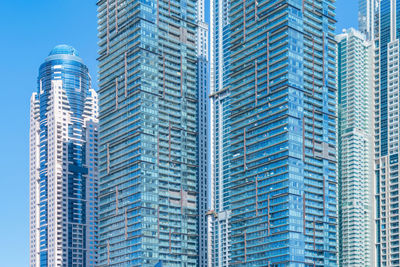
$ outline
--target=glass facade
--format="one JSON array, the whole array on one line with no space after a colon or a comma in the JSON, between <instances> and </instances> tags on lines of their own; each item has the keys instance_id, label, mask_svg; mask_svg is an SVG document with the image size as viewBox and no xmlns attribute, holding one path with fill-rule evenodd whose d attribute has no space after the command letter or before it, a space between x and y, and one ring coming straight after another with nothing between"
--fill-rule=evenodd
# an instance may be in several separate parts
<instances>
[{"instance_id":1,"label":"glass facade","mask_svg":"<svg viewBox=\"0 0 400 267\"><path fill-rule=\"evenodd\" d=\"M336 135L337 99L335 23L335 0L309 1L292 0L270 1L231 0L229 9L230 29L230 73L229 77L230 103L230 149L229 188L231 255L231 266L338 266L337 255L337 221L338 217L337 196L337 149Z\"/></svg>"},{"instance_id":2,"label":"glass facade","mask_svg":"<svg viewBox=\"0 0 400 267\"><path fill-rule=\"evenodd\" d=\"M371 41L374 37L374 22L375 16L377 13L376 7L378 6L378 1L376 0L358 0L359 7L358 12L358 27L360 32L365 35L366 39Z\"/></svg>"},{"instance_id":3,"label":"glass facade","mask_svg":"<svg viewBox=\"0 0 400 267\"><path fill-rule=\"evenodd\" d=\"M399 235L399 186L398 179L399 175L398 166L399 144L399 58L400 14L400 2L388 0L382 0L379 4L375 24L375 37L374 41L375 49L375 83L374 100L375 118L374 122L375 144L374 150L375 154L375 185L375 212L376 266L400 266Z\"/></svg>"},{"instance_id":4,"label":"glass facade","mask_svg":"<svg viewBox=\"0 0 400 267\"><path fill-rule=\"evenodd\" d=\"M229 9L230 1L226 0L215 0L210 2L211 10L211 34L210 65L211 73L210 78L211 82L210 87L210 120L211 138L210 142L211 158L210 182L211 190L210 207L209 246L209 266L228 266L230 261L230 245L229 240L230 230L229 219L230 217L229 202L230 197L228 192L230 159L229 155L230 131L229 123L230 111L229 73L230 41Z\"/></svg>"},{"instance_id":5,"label":"glass facade","mask_svg":"<svg viewBox=\"0 0 400 267\"><path fill-rule=\"evenodd\" d=\"M154 266L159 263L165 266L197 266L205 259L204 249L207 235L200 236L199 231L205 233L205 207L207 185L206 164L206 133L205 128L207 109L206 103L207 71L207 53L201 50L207 47L207 29L198 10L205 8L201 1L186 0L182 1L140 0L102 0L98 2L99 69L100 135L100 216L99 227L100 235L99 266Z\"/></svg>"},{"instance_id":6,"label":"glass facade","mask_svg":"<svg viewBox=\"0 0 400 267\"><path fill-rule=\"evenodd\" d=\"M59 45L54 48L39 69L38 86L38 91L31 96L30 146L30 266L95 266L97 262L97 222L98 218L97 201L97 126L97 94L91 87L88 70L74 48L66 45Z\"/></svg>"},{"instance_id":7,"label":"glass facade","mask_svg":"<svg viewBox=\"0 0 400 267\"><path fill-rule=\"evenodd\" d=\"M338 43L338 64L339 126L338 131L339 147L339 170L338 174L339 182L339 258L341 266L374 266L373 229L372 207L373 201L373 145L372 132L373 122L372 118L373 114L373 83L372 46L361 33L353 29L349 29L345 33L335 36Z\"/></svg>"},{"instance_id":8,"label":"glass facade","mask_svg":"<svg viewBox=\"0 0 400 267\"><path fill-rule=\"evenodd\" d=\"M205 22L205 0L198 0L197 5L197 61L197 94L198 108L197 113L198 135L198 142L197 146L198 152L198 199L198 234L199 238L198 259L198 267L207 266L208 237L208 220L207 216L208 206L208 197L209 185L208 176L209 167L208 169L209 156L208 152L209 128L209 118L208 120L209 104L208 98L209 90L209 73L208 50L208 26Z\"/></svg>"}]
</instances>

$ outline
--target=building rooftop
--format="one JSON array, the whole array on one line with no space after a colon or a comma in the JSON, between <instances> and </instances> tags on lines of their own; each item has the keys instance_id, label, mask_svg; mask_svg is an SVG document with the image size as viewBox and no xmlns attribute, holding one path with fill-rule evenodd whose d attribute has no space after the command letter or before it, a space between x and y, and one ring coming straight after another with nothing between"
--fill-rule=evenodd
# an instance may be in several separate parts
<instances>
[{"instance_id":1,"label":"building rooftop","mask_svg":"<svg viewBox=\"0 0 400 267\"><path fill-rule=\"evenodd\" d=\"M59 44L61 45L56 45L50 52L48 56L45 61L57 60L61 59L78 61L79 62L83 64L84 64L83 60L81 59L77 50L71 46L69 45L63 44Z\"/></svg>"},{"instance_id":2,"label":"building rooftop","mask_svg":"<svg viewBox=\"0 0 400 267\"><path fill-rule=\"evenodd\" d=\"M62 44L54 47L49 54L49 56L54 55L61 55L59 54L68 55L79 56L79 54L77 50L71 46L63 44Z\"/></svg>"}]
</instances>

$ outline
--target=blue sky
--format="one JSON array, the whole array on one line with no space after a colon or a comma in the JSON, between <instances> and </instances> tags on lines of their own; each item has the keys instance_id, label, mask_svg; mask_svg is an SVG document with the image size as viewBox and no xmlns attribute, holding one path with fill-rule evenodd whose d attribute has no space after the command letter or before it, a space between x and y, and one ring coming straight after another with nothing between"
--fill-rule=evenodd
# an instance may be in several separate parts
<instances>
[{"instance_id":1,"label":"blue sky","mask_svg":"<svg viewBox=\"0 0 400 267\"><path fill-rule=\"evenodd\" d=\"M28 266L29 254L29 246L28 242L29 230L28 190L29 182L29 103L32 92L36 90L36 82L39 66L54 46L63 43L72 45L77 49L90 70L94 88L97 89L97 72L96 59L97 55L96 16L96 0L15 0L9 1L1 0L0 33L0 86L1 90L0 101L0 174L0 266L17 267ZM357 21L357 0L337 0L337 7L338 33L343 28L356 27Z\"/></svg>"}]
</instances>

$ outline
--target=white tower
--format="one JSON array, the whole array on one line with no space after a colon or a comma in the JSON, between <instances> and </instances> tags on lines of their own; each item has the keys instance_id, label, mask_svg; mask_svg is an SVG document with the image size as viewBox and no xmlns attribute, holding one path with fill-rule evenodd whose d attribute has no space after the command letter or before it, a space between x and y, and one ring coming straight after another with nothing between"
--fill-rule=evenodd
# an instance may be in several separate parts
<instances>
[{"instance_id":1,"label":"white tower","mask_svg":"<svg viewBox=\"0 0 400 267\"><path fill-rule=\"evenodd\" d=\"M69 46L61 45L55 47L40 68L38 82L38 92L33 93L31 98L30 135L30 267L45 266L95 266L97 262L97 190L98 186L97 155L98 110L97 105L97 94L90 86L90 79L87 68L77 54L76 50Z\"/></svg>"}]
</instances>

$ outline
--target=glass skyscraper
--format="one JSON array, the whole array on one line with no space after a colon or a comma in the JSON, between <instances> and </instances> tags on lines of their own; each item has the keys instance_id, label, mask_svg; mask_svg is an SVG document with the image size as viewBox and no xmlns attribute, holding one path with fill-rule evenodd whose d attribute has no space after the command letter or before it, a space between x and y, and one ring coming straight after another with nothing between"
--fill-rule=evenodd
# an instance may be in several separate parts
<instances>
[{"instance_id":1,"label":"glass skyscraper","mask_svg":"<svg viewBox=\"0 0 400 267\"><path fill-rule=\"evenodd\" d=\"M37 92L33 93L31 98L30 121L30 266L40 267L55 266L97 266L97 237L98 231L97 222L98 218L97 197L98 182L97 177L97 133L98 129L97 112L97 94L91 87L91 82L88 70L75 49L66 45L58 45L51 52L39 69L38 86Z\"/></svg>"},{"instance_id":2,"label":"glass skyscraper","mask_svg":"<svg viewBox=\"0 0 400 267\"><path fill-rule=\"evenodd\" d=\"M252 1L232 0L215 13L211 46L215 49L223 49L224 39L229 38L229 54L221 58L221 52L214 51L211 73L212 86L223 84L228 73L227 86L221 85L228 95L228 109L224 108L214 99L213 124L220 140L215 140L213 155L214 188L213 201L217 205L227 205L226 210L230 212L228 228L222 234L229 233L229 266L337 266L337 217L337 145L336 138L337 99L335 21L335 0L311 1L288 0L280 1ZM229 37L216 33L224 30L217 22L225 17L228 11ZM225 142L224 130L229 131L228 153L223 153L224 149L216 145ZM223 69L225 59L229 60L229 70ZM216 92L222 87L216 87L212 92L222 96L225 92ZM218 207L214 205L214 217L218 218ZM215 250L221 243L213 243Z\"/></svg>"},{"instance_id":3,"label":"glass skyscraper","mask_svg":"<svg viewBox=\"0 0 400 267\"><path fill-rule=\"evenodd\" d=\"M372 44L368 42L363 34L353 29L349 29L342 34L335 36L338 43L338 65L339 125L338 129L339 151L339 170L338 174L339 184L339 258L341 266L373 266L374 260L373 210L373 136L372 132L373 122L373 85Z\"/></svg>"},{"instance_id":4,"label":"glass skyscraper","mask_svg":"<svg viewBox=\"0 0 400 267\"><path fill-rule=\"evenodd\" d=\"M379 0L357 0L359 1L358 20L358 27L360 32L366 36L364 37L368 40L373 40L374 36L374 22L376 13L376 9L379 4Z\"/></svg>"},{"instance_id":5,"label":"glass skyscraper","mask_svg":"<svg viewBox=\"0 0 400 267\"><path fill-rule=\"evenodd\" d=\"M230 132L229 124L230 118L229 75L230 35L229 12L230 0L214 0L210 2L211 9L210 10L211 22L210 30L211 34L210 39L210 128L210 153L211 157L210 162L210 183L209 240L208 261L210 266L228 266L230 259L230 245L229 240L230 230L229 219L231 214L229 208L229 195L228 191L230 158L229 155Z\"/></svg>"},{"instance_id":6,"label":"glass skyscraper","mask_svg":"<svg viewBox=\"0 0 400 267\"><path fill-rule=\"evenodd\" d=\"M208 172L209 168L208 165L209 159L208 146L209 124L208 114L209 110L208 106L209 82L208 40L208 26L205 22L205 0L198 0L197 5L197 91L198 100L197 109L197 115L198 133L197 141L198 175L198 195L197 199L198 213L198 242L199 246L198 251L198 266L203 267L207 266L208 256L207 258L209 238L208 237L208 220L207 216L208 208L208 194L209 189Z\"/></svg>"},{"instance_id":7,"label":"glass skyscraper","mask_svg":"<svg viewBox=\"0 0 400 267\"><path fill-rule=\"evenodd\" d=\"M204 1L140 0L102 0L97 2L98 8L100 135L100 173L99 266L153 266L157 264L165 266L200 266L206 262L207 237L206 225L207 168L206 164L207 86L207 26L204 22Z\"/></svg>"},{"instance_id":8,"label":"glass skyscraper","mask_svg":"<svg viewBox=\"0 0 400 267\"><path fill-rule=\"evenodd\" d=\"M375 155L374 169L375 173L375 221L376 243L376 266L400 266L399 209L399 100L399 72L400 64L399 60L400 16L400 1L388 0L381 0L377 9L375 28L375 36L374 40L375 46L374 62L375 70L374 76L375 80L374 103L374 123L375 145L374 149Z\"/></svg>"}]
</instances>

